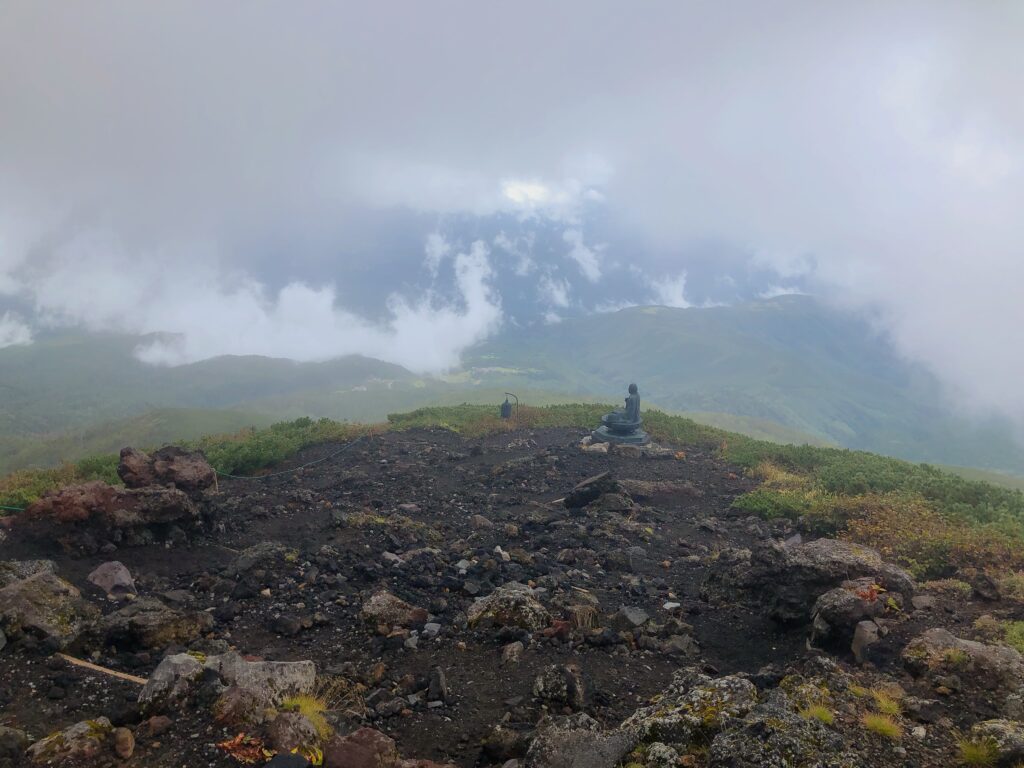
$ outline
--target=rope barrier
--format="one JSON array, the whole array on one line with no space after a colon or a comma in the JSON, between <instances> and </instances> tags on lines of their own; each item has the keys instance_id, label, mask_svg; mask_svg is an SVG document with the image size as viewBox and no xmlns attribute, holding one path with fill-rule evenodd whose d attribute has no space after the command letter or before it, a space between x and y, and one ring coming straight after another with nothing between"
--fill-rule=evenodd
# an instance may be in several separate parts
<instances>
[{"instance_id":1,"label":"rope barrier","mask_svg":"<svg viewBox=\"0 0 1024 768\"><path fill-rule=\"evenodd\" d=\"M10 511L25 511L25 508L16 507L3 505L0 505L0 509Z\"/></svg>"}]
</instances>

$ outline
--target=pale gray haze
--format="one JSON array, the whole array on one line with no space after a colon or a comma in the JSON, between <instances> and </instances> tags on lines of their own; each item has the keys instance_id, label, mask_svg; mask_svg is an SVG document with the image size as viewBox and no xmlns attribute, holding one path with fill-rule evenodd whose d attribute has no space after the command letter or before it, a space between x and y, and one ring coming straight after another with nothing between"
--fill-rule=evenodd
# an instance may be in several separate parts
<instances>
[{"instance_id":1,"label":"pale gray haze","mask_svg":"<svg viewBox=\"0 0 1024 768\"><path fill-rule=\"evenodd\" d=\"M537 333L566 317L642 303L700 307L801 290L870 316L900 353L932 368L966 407L1024 421L1024 301L1024 84L1020 68L1024 3L581 2L66 2L3 0L0 4L0 345L26 344L54 327L170 334L139 348L142 360L172 365L226 353L275 355L310 361L359 352L430 373L457 366L461 351L511 324Z\"/></svg>"}]
</instances>

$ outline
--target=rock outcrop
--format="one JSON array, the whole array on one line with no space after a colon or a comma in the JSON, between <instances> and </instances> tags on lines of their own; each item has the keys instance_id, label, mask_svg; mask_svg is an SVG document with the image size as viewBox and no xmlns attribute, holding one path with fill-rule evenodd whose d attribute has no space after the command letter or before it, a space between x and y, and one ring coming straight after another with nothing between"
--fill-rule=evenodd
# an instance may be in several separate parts
<instances>
[{"instance_id":1,"label":"rock outcrop","mask_svg":"<svg viewBox=\"0 0 1024 768\"><path fill-rule=\"evenodd\" d=\"M191 452L175 446L168 446L149 454L134 448L124 448L121 452L117 472L127 488L136 489L158 486L163 487L173 487L184 492L194 499L198 499L216 485L216 472L201 452Z\"/></svg>"},{"instance_id":2,"label":"rock outcrop","mask_svg":"<svg viewBox=\"0 0 1024 768\"><path fill-rule=\"evenodd\" d=\"M67 487L48 493L29 507L17 521L17 527L32 537L59 542L68 551L96 552L103 543L135 545L166 537L172 525L186 530L200 525L200 512L196 505L183 491L172 488L155 488L133 489L115 487L98 481Z\"/></svg>"},{"instance_id":3,"label":"rock outcrop","mask_svg":"<svg viewBox=\"0 0 1024 768\"><path fill-rule=\"evenodd\" d=\"M834 539L820 539L790 546L771 541L762 543L752 550L734 549L723 551L713 563L702 587L702 595L707 599L718 602L756 601L769 616L783 623L804 623L812 620L813 607L820 596L847 581L866 578L889 592L898 593L909 600L915 589L914 580L906 571L882 559L878 552L868 547Z\"/></svg>"}]
</instances>

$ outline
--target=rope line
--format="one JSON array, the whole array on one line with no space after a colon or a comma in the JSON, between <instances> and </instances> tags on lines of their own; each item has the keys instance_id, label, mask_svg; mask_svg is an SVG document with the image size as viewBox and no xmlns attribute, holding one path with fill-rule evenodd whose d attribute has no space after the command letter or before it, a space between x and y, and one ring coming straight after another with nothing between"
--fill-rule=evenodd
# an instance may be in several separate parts
<instances>
[{"instance_id":1,"label":"rope line","mask_svg":"<svg viewBox=\"0 0 1024 768\"><path fill-rule=\"evenodd\" d=\"M222 477L244 480L261 480L289 474L318 464L329 460L341 454L365 439L367 435L362 435L355 440L347 444L338 450L328 455L294 468L282 471L264 475L240 476L223 472L219 470L215 470L216 474Z\"/></svg>"},{"instance_id":2,"label":"rope line","mask_svg":"<svg viewBox=\"0 0 1024 768\"><path fill-rule=\"evenodd\" d=\"M3 505L0 505L0 509L4 510L13 511L25 511L25 508L16 507Z\"/></svg>"}]
</instances>

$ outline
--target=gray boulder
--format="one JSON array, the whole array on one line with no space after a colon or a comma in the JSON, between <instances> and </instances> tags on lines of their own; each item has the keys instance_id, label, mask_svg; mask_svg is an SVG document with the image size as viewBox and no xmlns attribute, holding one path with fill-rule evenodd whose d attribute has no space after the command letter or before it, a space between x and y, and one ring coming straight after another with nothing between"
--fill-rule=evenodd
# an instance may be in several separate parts
<instances>
[{"instance_id":1,"label":"gray boulder","mask_svg":"<svg viewBox=\"0 0 1024 768\"><path fill-rule=\"evenodd\" d=\"M1005 706L1009 706L1016 696L1020 695L1024 686L1024 657L1014 648L998 645L991 645L958 637L943 628L931 628L912 640L902 651L902 661L914 675L928 678L934 683L940 678L958 677L989 690L1008 694L1005 698Z\"/></svg>"},{"instance_id":2,"label":"gray boulder","mask_svg":"<svg viewBox=\"0 0 1024 768\"><path fill-rule=\"evenodd\" d=\"M896 592L909 599L915 588L912 576L897 566L884 562L878 552L870 548L848 542L828 538L789 546L776 542L765 542L752 550L734 549L724 551L713 563L701 588L702 595L712 602L752 601L762 605L767 614L778 621L788 623L804 623L811 620L813 607L820 596L846 581L867 578L890 592Z\"/></svg>"},{"instance_id":3,"label":"gray boulder","mask_svg":"<svg viewBox=\"0 0 1024 768\"><path fill-rule=\"evenodd\" d=\"M635 737L621 730L603 731L595 720L581 713L565 718L560 718L542 723L528 750L524 763L524 768L614 768L637 744Z\"/></svg>"},{"instance_id":4,"label":"gray boulder","mask_svg":"<svg viewBox=\"0 0 1024 768\"><path fill-rule=\"evenodd\" d=\"M575 665L550 665L535 678L533 689L533 694L535 698L548 703L569 707L576 712L583 709L585 702L585 688L579 668Z\"/></svg>"},{"instance_id":5,"label":"gray boulder","mask_svg":"<svg viewBox=\"0 0 1024 768\"><path fill-rule=\"evenodd\" d=\"M622 724L621 729L635 734L638 740L645 742L657 741L672 745L687 745L697 738L708 740L735 720L744 717L757 703L757 688L746 678L729 676L713 679L698 673L685 671L675 673L672 683L655 705L639 709Z\"/></svg>"},{"instance_id":6,"label":"gray boulder","mask_svg":"<svg viewBox=\"0 0 1024 768\"><path fill-rule=\"evenodd\" d=\"M776 690L771 693L766 700L749 711L744 717L716 735L711 743L708 762L709 768L790 768L794 766L813 766L817 768L854 768L875 764L864 762L856 753L845 750L843 740L836 732L817 720L798 716L784 692Z\"/></svg>"},{"instance_id":7,"label":"gray boulder","mask_svg":"<svg viewBox=\"0 0 1024 768\"><path fill-rule=\"evenodd\" d=\"M27 634L49 641L62 648L74 642L81 634L92 626L99 617L98 609L82 597L78 589L71 584L58 577L50 570L42 569L25 578L11 582L0 590L0 629L13 640Z\"/></svg>"},{"instance_id":8,"label":"gray boulder","mask_svg":"<svg viewBox=\"0 0 1024 768\"><path fill-rule=\"evenodd\" d=\"M162 648L172 644L187 645L213 626L213 617L205 612L185 612L170 608L155 598L145 597L134 601L104 618L100 628L108 643L118 646L149 648Z\"/></svg>"},{"instance_id":9,"label":"gray boulder","mask_svg":"<svg viewBox=\"0 0 1024 768\"><path fill-rule=\"evenodd\" d=\"M116 599L127 599L128 596L137 594L137 590L132 576L127 567L118 561L110 561L100 565L87 576L88 581L103 590L107 595Z\"/></svg>"},{"instance_id":10,"label":"gray boulder","mask_svg":"<svg viewBox=\"0 0 1024 768\"><path fill-rule=\"evenodd\" d=\"M230 692L231 687L257 692L258 696L253 698L253 707L263 703L277 705L286 697L311 692L316 680L316 667L313 661L283 662L265 661L249 662L234 652L206 657L202 660L189 654L177 654L165 657L151 675L139 695L139 703L147 710L164 709L181 703L192 693L195 683L209 670L215 673Z\"/></svg>"},{"instance_id":11,"label":"gray boulder","mask_svg":"<svg viewBox=\"0 0 1024 768\"><path fill-rule=\"evenodd\" d=\"M467 617L471 626L484 625L518 627L531 631L539 631L550 624L551 616L547 610L535 597L532 589L525 585L513 581L498 588L488 596L478 599L467 609Z\"/></svg>"}]
</instances>

